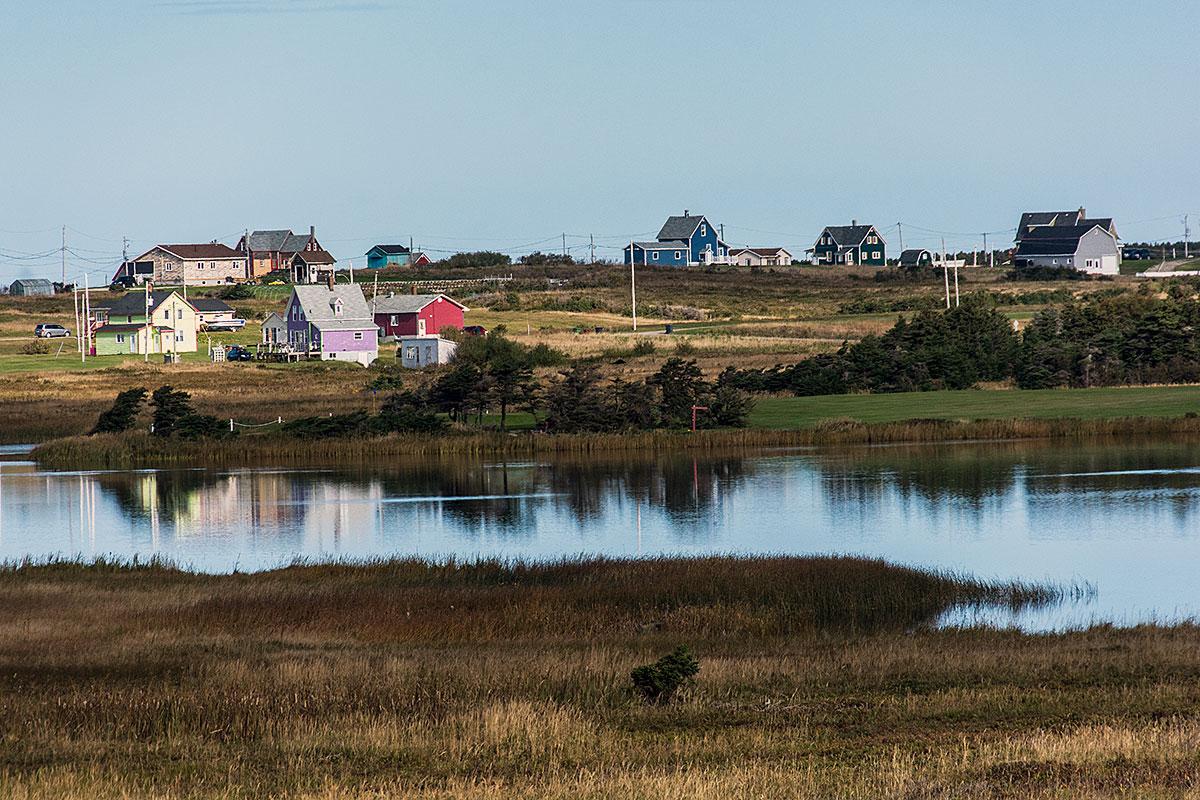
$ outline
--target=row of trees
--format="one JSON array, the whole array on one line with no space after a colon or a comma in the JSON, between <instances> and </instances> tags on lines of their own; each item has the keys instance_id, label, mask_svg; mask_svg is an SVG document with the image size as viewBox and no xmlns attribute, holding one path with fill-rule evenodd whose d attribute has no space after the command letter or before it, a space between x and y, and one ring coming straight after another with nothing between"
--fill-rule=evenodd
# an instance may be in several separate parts
<instances>
[{"instance_id":1,"label":"row of trees","mask_svg":"<svg viewBox=\"0 0 1200 800\"><path fill-rule=\"evenodd\" d=\"M184 439L215 438L235 435L216 417L199 413L192 407L190 394L166 384L154 390L149 396L149 405L152 412L151 431L156 436L164 438L176 437ZM107 433L122 433L133 429L138 423L139 417L147 402L148 390L144 387L137 387L120 392L111 407L100 415L90 434Z\"/></svg>"},{"instance_id":2,"label":"row of trees","mask_svg":"<svg viewBox=\"0 0 1200 800\"><path fill-rule=\"evenodd\" d=\"M887 333L842 346L838 351L765 370L740 371L727 380L739 389L755 392L787 392L803 396L860 392L889 392L968 388L981 382L1014 380L1021 388L1079 387L1200 381L1200 307L1185 290L1163 299L1147 294L1103 294L1082 300L1074 300L1039 312L1020 335L987 296L971 296L959 307L945 311L921 311L908 320L902 318Z\"/></svg>"}]
</instances>

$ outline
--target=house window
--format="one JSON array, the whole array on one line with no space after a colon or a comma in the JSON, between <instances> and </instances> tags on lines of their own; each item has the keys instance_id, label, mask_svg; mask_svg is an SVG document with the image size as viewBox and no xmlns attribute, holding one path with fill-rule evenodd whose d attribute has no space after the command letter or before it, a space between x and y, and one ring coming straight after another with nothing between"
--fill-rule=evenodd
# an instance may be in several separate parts
<instances>
[{"instance_id":1,"label":"house window","mask_svg":"<svg viewBox=\"0 0 1200 800\"><path fill-rule=\"evenodd\" d=\"M873 251L872 254L872 258L874 259L878 259L882 256L881 255L879 251Z\"/></svg>"},{"instance_id":2,"label":"house window","mask_svg":"<svg viewBox=\"0 0 1200 800\"><path fill-rule=\"evenodd\" d=\"M652 260L653 260L657 261L659 257L659 254L656 250L652 255Z\"/></svg>"},{"instance_id":3,"label":"house window","mask_svg":"<svg viewBox=\"0 0 1200 800\"><path fill-rule=\"evenodd\" d=\"M399 315L391 315L391 322L390 324L394 326L398 325L399 319Z\"/></svg>"},{"instance_id":4,"label":"house window","mask_svg":"<svg viewBox=\"0 0 1200 800\"><path fill-rule=\"evenodd\" d=\"M116 337L116 343L121 344L125 342L125 336L122 334L118 334Z\"/></svg>"},{"instance_id":5,"label":"house window","mask_svg":"<svg viewBox=\"0 0 1200 800\"><path fill-rule=\"evenodd\" d=\"M176 333L175 336L175 341L178 342L182 343L184 340L184 335L181 333Z\"/></svg>"},{"instance_id":6,"label":"house window","mask_svg":"<svg viewBox=\"0 0 1200 800\"><path fill-rule=\"evenodd\" d=\"M675 251L674 254L674 258L675 260L679 260L683 257L681 251Z\"/></svg>"},{"instance_id":7,"label":"house window","mask_svg":"<svg viewBox=\"0 0 1200 800\"><path fill-rule=\"evenodd\" d=\"M409 346L405 348L405 352L404 359L410 361L419 361L419 349L415 346Z\"/></svg>"},{"instance_id":8,"label":"house window","mask_svg":"<svg viewBox=\"0 0 1200 800\"><path fill-rule=\"evenodd\" d=\"M363 341L363 332L359 331L354 333L354 337L353 337L355 341Z\"/></svg>"},{"instance_id":9,"label":"house window","mask_svg":"<svg viewBox=\"0 0 1200 800\"><path fill-rule=\"evenodd\" d=\"M702 236L706 236L707 234L707 229L706 224L702 223L700 229L700 235Z\"/></svg>"}]
</instances>

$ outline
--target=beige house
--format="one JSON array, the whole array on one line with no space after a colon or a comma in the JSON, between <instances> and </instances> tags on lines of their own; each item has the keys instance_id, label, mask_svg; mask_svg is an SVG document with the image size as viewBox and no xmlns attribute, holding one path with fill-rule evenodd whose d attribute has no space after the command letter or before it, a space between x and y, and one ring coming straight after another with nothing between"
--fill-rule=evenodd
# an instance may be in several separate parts
<instances>
[{"instance_id":1,"label":"beige house","mask_svg":"<svg viewBox=\"0 0 1200 800\"><path fill-rule=\"evenodd\" d=\"M99 346L102 339L107 340L96 349L102 354L125 352L148 353L173 352L195 352L198 348L198 317L195 308L178 293L170 290L153 292L133 291L105 305L92 304L92 325Z\"/></svg>"},{"instance_id":2,"label":"beige house","mask_svg":"<svg viewBox=\"0 0 1200 800\"><path fill-rule=\"evenodd\" d=\"M203 244L177 244L156 246L133 261L135 267L140 266L144 272L149 263L153 282L157 284L184 284L194 286L221 285L247 281L247 259L245 254L219 243Z\"/></svg>"},{"instance_id":3,"label":"beige house","mask_svg":"<svg viewBox=\"0 0 1200 800\"><path fill-rule=\"evenodd\" d=\"M754 248L731 248L729 253L730 263L741 266L783 266L790 265L793 259L792 254L783 247L756 247Z\"/></svg>"}]
</instances>

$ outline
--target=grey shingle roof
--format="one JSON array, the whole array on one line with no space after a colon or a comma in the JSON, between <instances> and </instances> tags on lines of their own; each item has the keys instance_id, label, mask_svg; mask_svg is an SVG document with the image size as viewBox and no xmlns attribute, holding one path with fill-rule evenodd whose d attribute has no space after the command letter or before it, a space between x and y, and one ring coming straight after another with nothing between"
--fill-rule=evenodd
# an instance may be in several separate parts
<instances>
[{"instance_id":1,"label":"grey shingle roof","mask_svg":"<svg viewBox=\"0 0 1200 800\"><path fill-rule=\"evenodd\" d=\"M1088 224L1039 226L1027 231L1019 242L1015 252L1016 257L1038 256L1073 255L1079 247L1079 240L1097 227L1107 230L1103 225L1095 221L1089 221Z\"/></svg>"},{"instance_id":2,"label":"grey shingle roof","mask_svg":"<svg viewBox=\"0 0 1200 800\"><path fill-rule=\"evenodd\" d=\"M289 229L282 230L271 230L253 231L249 237L250 249L256 251L274 252L281 250L288 239L293 235Z\"/></svg>"},{"instance_id":3,"label":"grey shingle roof","mask_svg":"<svg viewBox=\"0 0 1200 800\"><path fill-rule=\"evenodd\" d=\"M39 278L21 278L13 281L12 286L18 286L28 290L32 289L41 290L53 290L53 285L50 280Z\"/></svg>"},{"instance_id":4,"label":"grey shingle roof","mask_svg":"<svg viewBox=\"0 0 1200 800\"><path fill-rule=\"evenodd\" d=\"M146 311L146 300L144 291L133 291L111 301L91 302L92 309L107 310L111 316L131 316L144 315ZM150 309L152 313L163 302L176 292L169 290L155 290L150 293Z\"/></svg>"},{"instance_id":5,"label":"grey shingle roof","mask_svg":"<svg viewBox=\"0 0 1200 800\"><path fill-rule=\"evenodd\" d=\"M660 241L671 240L688 239L692 236L702 221L706 221L703 215L689 215L685 216L669 216L656 238Z\"/></svg>"},{"instance_id":6,"label":"grey shingle roof","mask_svg":"<svg viewBox=\"0 0 1200 800\"><path fill-rule=\"evenodd\" d=\"M279 249L283 252L295 253L302 251L308 242L310 237L306 234L302 235L298 234L290 234Z\"/></svg>"},{"instance_id":7,"label":"grey shingle roof","mask_svg":"<svg viewBox=\"0 0 1200 800\"><path fill-rule=\"evenodd\" d=\"M367 303L360 286L356 284L342 284L331 288L320 285L299 285L294 287L295 294L303 310L306 320L319 329L349 329L374 328L375 324ZM342 299L343 311L340 316L335 314L334 303L336 299Z\"/></svg>"},{"instance_id":8,"label":"grey shingle roof","mask_svg":"<svg viewBox=\"0 0 1200 800\"><path fill-rule=\"evenodd\" d=\"M669 240L665 241L637 242L633 243L635 247L647 250L662 250L687 249L688 246L686 241L676 240Z\"/></svg>"},{"instance_id":9,"label":"grey shingle roof","mask_svg":"<svg viewBox=\"0 0 1200 800\"><path fill-rule=\"evenodd\" d=\"M409 253L409 249L406 245L392 244L378 244L371 248L368 252L377 250L387 255L398 254L405 254Z\"/></svg>"},{"instance_id":10,"label":"grey shingle roof","mask_svg":"<svg viewBox=\"0 0 1200 800\"><path fill-rule=\"evenodd\" d=\"M872 225L852 225L848 226L829 226L825 230L833 239L835 244L842 246L856 246L862 244L872 229Z\"/></svg>"},{"instance_id":11,"label":"grey shingle roof","mask_svg":"<svg viewBox=\"0 0 1200 800\"><path fill-rule=\"evenodd\" d=\"M189 300L190 305L198 311L206 312L210 313L215 312L230 312L234 309L222 300L215 298L194 298Z\"/></svg>"}]
</instances>

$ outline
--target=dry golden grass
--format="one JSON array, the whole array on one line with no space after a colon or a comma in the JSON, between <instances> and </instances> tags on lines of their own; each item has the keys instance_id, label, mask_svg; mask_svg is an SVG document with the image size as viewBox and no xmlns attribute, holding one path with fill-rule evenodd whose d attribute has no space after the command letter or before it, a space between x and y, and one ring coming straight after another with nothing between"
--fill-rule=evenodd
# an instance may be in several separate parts
<instances>
[{"instance_id":1,"label":"dry golden grass","mask_svg":"<svg viewBox=\"0 0 1200 800\"><path fill-rule=\"evenodd\" d=\"M411 561L360 567L315 566L250 576L205 577L156 568L27 567L0 575L0 796L7 798L617 798L867 798L1186 796L1200 786L1199 631L1193 627L1109 629L1040 636L988 630L931 630L894 610L909 604L921 620L974 591L999 592L853 560L768 559L743 562L707 559L697 562L602 562L520 570L493 565L430 568ZM629 688L629 670L682 643L690 644L702 662L697 682L672 704L648 707Z\"/></svg>"}]
</instances>

